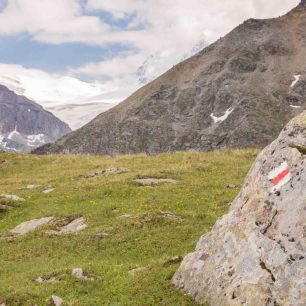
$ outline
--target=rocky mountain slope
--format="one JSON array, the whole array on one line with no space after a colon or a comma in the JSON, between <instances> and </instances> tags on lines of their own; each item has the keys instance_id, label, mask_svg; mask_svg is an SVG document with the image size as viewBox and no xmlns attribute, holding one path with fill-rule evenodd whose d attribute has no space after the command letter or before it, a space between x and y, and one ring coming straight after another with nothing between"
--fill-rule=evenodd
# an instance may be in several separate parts
<instances>
[{"instance_id":1,"label":"rocky mountain slope","mask_svg":"<svg viewBox=\"0 0 306 306\"><path fill-rule=\"evenodd\" d=\"M186 256L179 269L173 278L173 283L179 288L188 292L200 303L208 300L211 305L277 305L300 306L305 305L306 297L305 277L306 273L306 238L305 233L306 213L305 209L306 201L306 112L304 112L286 126L279 137L260 154L246 179L245 184L240 193L231 205L229 214L219 219L210 233L202 237L198 243L195 252Z\"/></svg>"},{"instance_id":2,"label":"rocky mountain slope","mask_svg":"<svg viewBox=\"0 0 306 306\"><path fill-rule=\"evenodd\" d=\"M200 150L209 150L230 147L264 146L274 139L286 123L306 107L306 0L302 0L298 7L280 18L264 20L249 19L230 33L191 58L177 65L157 79L142 88L116 107L100 115L82 128L64 137L53 145L46 145L35 152L43 153L53 152L104 154L131 153L145 152L151 154L162 152L193 149Z\"/></svg>"},{"instance_id":3,"label":"rocky mountain slope","mask_svg":"<svg viewBox=\"0 0 306 306\"><path fill-rule=\"evenodd\" d=\"M49 142L53 142L64 135L71 131L68 125L61 121L52 114L43 109L41 106L28 99L23 96L17 95L0 84L0 150L18 152L29 152L35 148Z\"/></svg>"}]
</instances>

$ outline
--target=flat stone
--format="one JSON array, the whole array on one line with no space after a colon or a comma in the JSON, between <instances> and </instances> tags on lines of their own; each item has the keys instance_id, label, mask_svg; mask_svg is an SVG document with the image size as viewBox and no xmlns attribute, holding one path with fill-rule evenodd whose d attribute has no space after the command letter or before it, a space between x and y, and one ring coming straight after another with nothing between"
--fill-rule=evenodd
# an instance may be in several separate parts
<instances>
[{"instance_id":1,"label":"flat stone","mask_svg":"<svg viewBox=\"0 0 306 306\"><path fill-rule=\"evenodd\" d=\"M101 170L97 172L95 172L85 177L89 179L91 178L100 177L101 177L113 174L119 174L124 173L130 171L126 168L120 167L115 167L113 168L112 168Z\"/></svg>"},{"instance_id":2,"label":"flat stone","mask_svg":"<svg viewBox=\"0 0 306 306\"><path fill-rule=\"evenodd\" d=\"M129 276L130 275L133 275L140 272L145 270L145 268L141 267L140 268L136 268L128 271Z\"/></svg>"},{"instance_id":3,"label":"flat stone","mask_svg":"<svg viewBox=\"0 0 306 306\"><path fill-rule=\"evenodd\" d=\"M11 207L8 206L3 204L0 204L0 212L4 212L10 209Z\"/></svg>"},{"instance_id":4,"label":"flat stone","mask_svg":"<svg viewBox=\"0 0 306 306\"><path fill-rule=\"evenodd\" d=\"M37 188L40 186L38 185L27 185L26 188L28 189L32 189Z\"/></svg>"},{"instance_id":5,"label":"flat stone","mask_svg":"<svg viewBox=\"0 0 306 306\"><path fill-rule=\"evenodd\" d=\"M177 181L172 179L165 179L149 178L146 178L142 179L135 179L134 182L135 182L141 186L156 186L162 184L177 184Z\"/></svg>"},{"instance_id":6,"label":"flat stone","mask_svg":"<svg viewBox=\"0 0 306 306\"><path fill-rule=\"evenodd\" d=\"M61 306L63 304L64 300L61 298L57 296L53 295L51 297L51 302L52 302L54 306Z\"/></svg>"},{"instance_id":7,"label":"flat stone","mask_svg":"<svg viewBox=\"0 0 306 306\"><path fill-rule=\"evenodd\" d=\"M164 211L159 212L160 215L165 218L174 220L178 221L182 221L182 217L172 212Z\"/></svg>"},{"instance_id":8,"label":"flat stone","mask_svg":"<svg viewBox=\"0 0 306 306\"><path fill-rule=\"evenodd\" d=\"M235 184L229 184L225 186L227 187L225 188L229 189L233 189L237 187Z\"/></svg>"},{"instance_id":9,"label":"flat stone","mask_svg":"<svg viewBox=\"0 0 306 306\"><path fill-rule=\"evenodd\" d=\"M54 217L43 217L45 218L35 219L24 222L17 226L12 230L11 229L10 234L20 236L22 236L32 231L33 231L39 227L40 227L47 224L53 220L54 220Z\"/></svg>"},{"instance_id":10,"label":"flat stone","mask_svg":"<svg viewBox=\"0 0 306 306\"><path fill-rule=\"evenodd\" d=\"M49 188L43 191L41 192L45 194L46 194L50 193L54 191L54 188Z\"/></svg>"},{"instance_id":11,"label":"flat stone","mask_svg":"<svg viewBox=\"0 0 306 306\"><path fill-rule=\"evenodd\" d=\"M94 279L94 278L88 275L85 275L89 273L84 273L82 268L74 268L72 271L72 275L78 279L85 280L93 281Z\"/></svg>"},{"instance_id":12,"label":"flat stone","mask_svg":"<svg viewBox=\"0 0 306 306\"><path fill-rule=\"evenodd\" d=\"M110 236L109 234L105 232L100 232L102 233L98 233L94 236L100 239L106 238Z\"/></svg>"},{"instance_id":13,"label":"flat stone","mask_svg":"<svg viewBox=\"0 0 306 306\"><path fill-rule=\"evenodd\" d=\"M134 217L130 214L124 214L120 216L118 217L120 218L130 218Z\"/></svg>"},{"instance_id":14,"label":"flat stone","mask_svg":"<svg viewBox=\"0 0 306 306\"><path fill-rule=\"evenodd\" d=\"M175 256L167 260L164 264L164 266L167 266L179 263L183 260L183 257L181 256Z\"/></svg>"},{"instance_id":15,"label":"flat stone","mask_svg":"<svg viewBox=\"0 0 306 306\"><path fill-rule=\"evenodd\" d=\"M20 197L16 195L0 194L0 198L3 198L15 201L25 201L25 199Z\"/></svg>"},{"instance_id":16,"label":"flat stone","mask_svg":"<svg viewBox=\"0 0 306 306\"><path fill-rule=\"evenodd\" d=\"M38 277L35 281L38 283L54 283L59 281L54 277L53 277L46 279L42 277Z\"/></svg>"},{"instance_id":17,"label":"flat stone","mask_svg":"<svg viewBox=\"0 0 306 306\"><path fill-rule=\"evenodd\" d=\"M87 226L85 223L85 219L82 217L79 218L74 220L65 226L59 231L59 234L70 234L77 233L85 229Z\"/></svg>"}]
</instances>

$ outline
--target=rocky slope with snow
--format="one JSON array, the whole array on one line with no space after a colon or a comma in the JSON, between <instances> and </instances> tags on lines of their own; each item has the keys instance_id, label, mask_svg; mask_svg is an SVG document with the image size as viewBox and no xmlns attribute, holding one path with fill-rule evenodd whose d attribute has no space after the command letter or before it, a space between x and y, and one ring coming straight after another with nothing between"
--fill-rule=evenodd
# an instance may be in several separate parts
<instances>
[{"instance_id":1,"label":"rocky slope with snow","mask_svg":"<svg viewBox=\"0 0 306 306\"><path fill-rule=\"evenodd\" d=\"M208 301L211 306L265 305L270 306L274 305L303 306L306 300L306 237L305 233L306 213L306 112L304 112L289 123L277 139L259 155L246 179L242 190L232 204L229 213L218 220L212 231L200 239L194 252L186 256L172 280L176 286L192 295L199 304Z\"/></svg>"},{"instance_id":2,"label":"rocky slope with snow","mask_svg":"<svg viewBox=\"0 0 306 306\"><path fill-rule=\"evenodd\" d=\"M249 19L230 33L194 56L177 65L154 81L143 87L117 106L97 117L81 129L68 135L52 145L45 146L37 151L43 153L57 152L103 154L134 153L145 152L151 154L170 151L195 149L200 150L210 150L228 147L260 147L269 143L289 120L306 108L306 0L302 0L298 7L282 17L264 20Z\"/></svg>"},{"instance_id":3,"label":"rocky slope with snow","mask_svg":"<svg viewBox=\"0 0 306 306\"><path fill-rule=\"evenodd\" d=\"M39 105L21 95L17 95L5 87L0 85L0 150L16 152L28 152L46 143L54 142L54 141L71 131L68 125L61 121L52 114L44 109Z\"/></svg>"}]
</instances>

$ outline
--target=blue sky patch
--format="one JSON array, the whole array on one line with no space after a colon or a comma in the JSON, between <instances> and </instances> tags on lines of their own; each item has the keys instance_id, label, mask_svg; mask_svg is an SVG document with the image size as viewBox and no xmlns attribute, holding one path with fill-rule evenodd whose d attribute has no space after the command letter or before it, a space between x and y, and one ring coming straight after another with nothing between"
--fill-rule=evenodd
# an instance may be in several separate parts
<instances>
[{"instance_id":1,"label":"blue sky patch","mask_svg":"<svg viewBox=\"0 0 306 306\"><path fill-rule=\"evenodd\" d=\"M80 43L66 43L58 45L48 44L33 41L29 35L25 34L24 35L6 36L0 36L0 61L9 64L18 64L25 67L45 70L51 72L57 72L62 71L69 67L76 67L84 65L90 62L102 61L117 56L121 53L133 50L133 49L127 46L116 44L104 46L91 46Z\"/></svg>"}]
</instances>

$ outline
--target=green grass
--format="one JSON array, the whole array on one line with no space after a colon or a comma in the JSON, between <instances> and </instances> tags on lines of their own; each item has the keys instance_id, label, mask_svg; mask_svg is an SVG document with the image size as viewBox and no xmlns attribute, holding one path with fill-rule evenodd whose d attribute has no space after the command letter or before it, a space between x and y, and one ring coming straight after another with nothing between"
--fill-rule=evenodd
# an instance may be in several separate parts
<instances>
[{"instance_id":1,"label":"green grass","mask_svg":"<svg viewBox=\"0 0 306 306\"><path fill-rule=\"evenodd\" d=\"M179 255L183 256L192 251L200 236L210 230L218 217L227 212L228 205L238 193L245 176L258 153L255 149L206 153L190 152L186 153L166 154L150 157L144 155L112 157L66 156L41 156L6 154L0 153L0 193L15 194L27 200L14 205L14 209L0 213L0 237L4 238L10 230L22 222L47 216L54 216L59 219L74 215L81 215L85 217L88 227L77 235L59 236L47 236L44 232L54 226L49 225L25 236L12 240L0 239L0 301L5 301L7 306L24 305L45 305L45 300L53 294L60 296L65 300L65 305L142 305L194 305L191 298L176 290L170 281L179 264L167 265L163 264L171 257ZM139 187L132 180L139 177L173 178L179 181L177 185L163 185L156 187ZM116 166L127 167L129 172L92 179L84 178L93 172ZM81 281L71 277L71 268L80 267L96 276L96 281ZM52 284L40 284L34 281L38 277L56 275L60 282ZM178 214L183 220L167 219L161 215L162 210ZM56 189L52 193L43 195L42 191L50 184ZM131 276L127 271L139 267L144 269ZM96 233L107 232L109 236L102 239L97 238ZM29 190L25 187L29 184L41 185L37 188ZM118 218L124 214L131 214L132 218ZM224 186L231 183L237 188L229 189Z\"/></svg>"}]
</instances>

